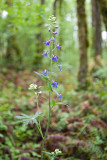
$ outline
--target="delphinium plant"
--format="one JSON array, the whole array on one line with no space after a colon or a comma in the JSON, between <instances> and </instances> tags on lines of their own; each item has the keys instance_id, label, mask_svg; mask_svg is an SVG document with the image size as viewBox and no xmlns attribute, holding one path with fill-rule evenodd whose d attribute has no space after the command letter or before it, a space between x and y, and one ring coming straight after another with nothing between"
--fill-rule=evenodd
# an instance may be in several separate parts
<instances>
[{"instance_id":1,"label":"delphinium plant","mask_svg":"<svg viewBox=\"0 0 107 160\"><path fill-rule=\"evenodd\" d=\"M62 97L60 93L58 93L56 89L57 89L58 85L59 85L56 79L55 80L53 76L55 64L60 72L62 69L62 65L58 64L59 57L58 57L56 53L60 50L61 46L57 43L56 44L57 30L56 17L52 16L50 16L49 19L48 29L49 35L49 39L44 42L45 47L46 45L46 49L43 53L43 54L41 53L44 57L49 59L49 63L50 63L48 71L46 68L42 73L34 72L38 75L44 80L46 81L46 85L44 86L37 86L36 84L32 84L29 86L29 90L33 90L36 95L37 109L38 111L33 115L28 115L22 114L21 116L17 116L15 117L21 121L19 122L25 122L27 125L30 121L30 123L35 123L40 133L43 140L42 144L41 155L41 160L44 160L44 153L49 155L47 156L49 156L51 160L53 160L59 155L61 155L61 151L59 149L55 149L55 151L50 153L51 152L46 152L44 149L44 144L47 136L50 123L51 115L52 108L56 105L61 104L60 101L58 104L57 102L53 100L52 95L53 97L53 93L57 94L58 99L61 101ZM49 96L48 101L49 106L48 109L48 119L46 131L44 135L43 134L41 126L41 116L43 116L43 113L39 112L39 108L38 99L40 94L44 94L42 93L46 91L48 91Z\"/></svg>"}]
</instances>

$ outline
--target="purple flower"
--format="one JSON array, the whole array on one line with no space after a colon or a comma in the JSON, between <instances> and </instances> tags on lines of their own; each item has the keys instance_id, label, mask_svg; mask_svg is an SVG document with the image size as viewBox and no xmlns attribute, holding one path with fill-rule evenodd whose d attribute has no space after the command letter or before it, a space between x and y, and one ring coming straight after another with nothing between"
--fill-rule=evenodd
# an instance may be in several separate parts
<instances>
[{"instance_id":1,"label":"purple flower","mask_svg":"<svg viewBox=\"0 0 107 160\"><path fill-rule=\"evenodd\" d=\"M61 101L62 97L61 94L58 94L58 97Z\"/></svg>"},{"instance_id":2,"label":"purple flower","mask_svg":"<svg viewBox=\"0 0 107 160\"><path fill-rule=\"evenodd\" d=\"M60 72L62 68L62 65L58 65Z\"/></svg>"},{"instance_id":3,"label":"purple flower","mask_svg":"<svg viewBox=\"0 0 107 160\"><path fill-rule=\"evenodd\" d=\"M59 44L58 44L56 47L58 51L61 47Z\"/></svg>"},{"instance_id":4,"label":"purple flower","mask_svg":"<svg viewBox=\"0 0 107 160\"><path fill-rule=\"evenodd\" d=\"M49 40L54 43L56 39L56 37L55 39L54 37Z\"/></svg>"},{"instance_id":5,"label":"purple flower","mask_svg":"<svg viewBox=\"0 0 107 160\"><path fill-rule=\"evenodd\" d=\"M52 60L53 62L57 62L58 56L54 55L53 54Z\"/></svg>"},{"instance_id":6,"label":"purple flower","mask_svg":"<svg viewBox=\"0 0 107 160\"><path fill-rule=\"evenodd\" d=\"M42 55L44 55L44 57L48 57L49 52L45 51L44 52Z\"/></svg>"},{"instance_id":7,"label":"purple flower","mask_svg":"<svg viewBox=\"0 0 107 160\"><path fill-rule=\"evenodd\" d=\"M55 42L56 38L53 37L53 42Z\"/></svg>"},{"instance_id":8,"label":"purple flower","mask_svg":"<svg viewBox=\"0 0 107 160\"><path fill-rule=\"evenodd\" d=\"M43 73L43 75L47 76L49 73L49 71L45 69L42 73Z\"/></svg>"},{"instance_id":9,"label":"purple flower","mask_svg":"<svg viewBox=\"0 0 107 160\"><path fill-rule=\"evenodd\" d=\"M59 34L57 32L53 32L54 35Z\"/></svg>"},{"instance_id":10,"label":"purple flower","mask_svg":"<svg viewBox=\"0 0 107 160\"><path fill-rule=\"evenodd\" d=\"M45 41L44 43L46 46L50 44L50 40Z\"/></svg>"},{"instance_id":11,"label":"purple flower","mask_svg":"<svg viewBox=\"0 0 107 160\"><path fill-rule=\"evenodd\" d=\"M53 85L53 89L55 86L57 89L58 82L56 81L52 81L54 82L50 84Z\"/></svg>"}]
</instances>

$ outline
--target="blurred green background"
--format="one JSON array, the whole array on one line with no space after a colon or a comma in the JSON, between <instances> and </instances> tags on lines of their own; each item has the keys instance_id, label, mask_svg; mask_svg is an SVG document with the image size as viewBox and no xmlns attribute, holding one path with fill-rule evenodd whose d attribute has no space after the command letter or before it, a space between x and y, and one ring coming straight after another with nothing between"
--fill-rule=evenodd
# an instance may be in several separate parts
<instances>
[{"instance_id":1,"label":"blurred green background","mask_svg":"<svg viewBox=\"0 0 107 160\"><path fill-rule=\"evenodd\" d=\"M100 56L98 56L98 64L95 60L95 49L93 39L96 36L94 30L99 27L96 24L93 28L92 21L92 3L94 0L84 0L86 12L86 22L88 31L87 35L89 46L87 47L88 65L87 77L88 81L86 89L78 87L78 72L81 68L80 63L80 51L79 46L80 42L78 36L79 29L77 11L77 5L81 1L75 0L0 0L0 160L36 160L40 159L40 154L41 138L35 126L30 124L26 126L23 124L15 124L15 120L14 117L22 113L29 114L33 114L37 109L35 97L32 93L28 91L28 87L31 83L42 84L41 79L36 76L33 71L37 70L41 72L46 68L48 68L49 62L42 54L44 52L45 48L44 42L49 39L49 32L47 27L49 15L56 15L58 28L57 42L61 45L61 50L57 52L62 66L62 71L54 73L54 76L60 84L58 90L62 94L63 98L62 99L65 105L60 105L55 107L52 112L51 126L49 132L50 139L47 139L46 146L47 151L54 151L55 147L62 149L64 156L60 157L61 160L106 160L107 154L107 78L107 34L104 16L102 10L106 12L107 10L106 5L102 6L99 0L95 0L99 2L101 21L101 30L100 35L102 40L100 44L102 51ZM42 97L40 97L40 107L46 117L47 113L47 104L43 103ZM45 131L47 119L45 119L42 124L43 132ZM102 4L106 4L106 0L103 0ZM83 25L83 19L80 19L80 20ZM56 142L56 146L52 145ZM46 160L49 159L46 155ZM66 143L64 140L67 138ZM56 99L55 95L53 99Z\"/></svg>"}]
</instances>

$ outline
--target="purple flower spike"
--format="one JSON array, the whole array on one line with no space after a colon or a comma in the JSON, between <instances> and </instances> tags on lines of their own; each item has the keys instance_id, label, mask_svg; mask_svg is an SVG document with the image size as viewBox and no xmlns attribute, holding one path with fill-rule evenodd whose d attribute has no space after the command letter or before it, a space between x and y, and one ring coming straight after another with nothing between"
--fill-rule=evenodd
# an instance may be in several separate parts
<instances>
[{"instance_id":1,"label":"purple flower spike","mask_svg":"<svg viewBox=\"0 0 107 160\"><path fill-rule=\"evenodd\" d=\"M43 43L47 46L50 44L50 40L48 40Z\"/></svg>"},{"instance_id":2,"label":"purple flower spike","mask_svg":"<svg viewBox=\"0 0 107 160\"><path fill-rule=\"evenodd\" d=\"M58 65L60 72L62 68L62 65Z\"/></svg>"},{"instance_id":3,"label":"purple flower spike","mask_svg":"<svg viewBox=\"0 0 107 160\"><path fill-rule=\"evenodd\" d=\"M53 85L53 89L55 86L57 89L58 82L56 81L52 81L54 82L50 84Z\"/></svg>"},{"instance_id":4,"label":"purple flower spike","mask_svg":"<svg viewBox=\"0 0 107 160\"><path fill-rule=\"evenodd\" d=\"M42 73L43 73L43 75L47 76L49 73L49 71L45 69Z\"/></svg>"},{"instance_id":5,"label":"purple flower spike","mask_svg":"<svg viewBox=\"0 0 107 160\"><path fill-rule=\"evenodd\" d=\"M59 44L58 44L56 47L58 51L61 47Z\"/></svg>"},{"instance_id":6,"label":"purple flower spike","mask_svg":"<svg viewBox=\"0 0 107 160\"><path fill-rule=\"evenodd\" d=\"M44 55L44 57L48 57L49 52L45 51L44 52L42 55Z\"/></svg>"},{"instance_id":7,"label":"purple flower spike","mask_svg":"<svg viewBox=\"0 0 107 160\"><path fill-rule=\"evenodd\" d=\"M61 101L62 98L61 93L60 95L59 93L58 97Z\"/></svg>"},{"instance_id":8,"label":"purple flower spike","mask_svg":"<svg viewBox=\"0 0 107 160\"><path fill-rule=\"evenodd\" d=\"M59 34L57 32L53 32L54 35Z\"/></svg>"},{"instance_id":9,"label":"purple flower spike","mask_svg":"<svg viewBox=\"0 0 107 160\"><path fill-rule=\"evenodd\" d=\"M52 58L53 63L54 62L57 62L58 56L54 55Z\"/></svg>"}]
</instances>

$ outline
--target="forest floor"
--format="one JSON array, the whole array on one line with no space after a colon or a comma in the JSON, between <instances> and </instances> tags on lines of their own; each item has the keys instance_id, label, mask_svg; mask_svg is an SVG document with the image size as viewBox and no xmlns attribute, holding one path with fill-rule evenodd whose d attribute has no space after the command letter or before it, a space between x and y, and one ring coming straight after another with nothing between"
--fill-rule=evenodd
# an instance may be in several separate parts
<instances>
[{"instance_id":1,"label":"forest floor","mask_svg":"<svg viewBox=\"0 0 107 160\"><path fill-rule=\"evenodd\" d=\"M64 74L60 73L57 81L61 83L59 89L59 90L63 95L63 105L55 106L52 111L51 119L51 123L45 145L46 150L51 152L58 148L65 154L57 159L66 160L106 160L107 158L107 101L107 84L102 80L96 81L92 83L88 89L84 91L80 91L76 90L76 84L71 83L73 78L69 76L69 72ZM24 70L20 71L10 70L4 68L0 73L0 86L1 90L0 95L0 160L40 160L40 155L41 145L42 139L38 132L36 127L34 124L30 124L26 125L21 123L16 123L17 121L14 116L21 115L22 113L30 115L33 114L37 111L36 100L36 96L32 92L27 89L32 82L40 86L42 83L41 79L30 70ZM44 118L41 123L43 132L45 134L47 118L46 117L48 109L47 104L43 102L44 100L41 94L39 98L39 105L40 111L44 112ZM45 154L46 160L49 158ZM54 94L55 101L57 98Z\"/></svg>"}]
</instances>

